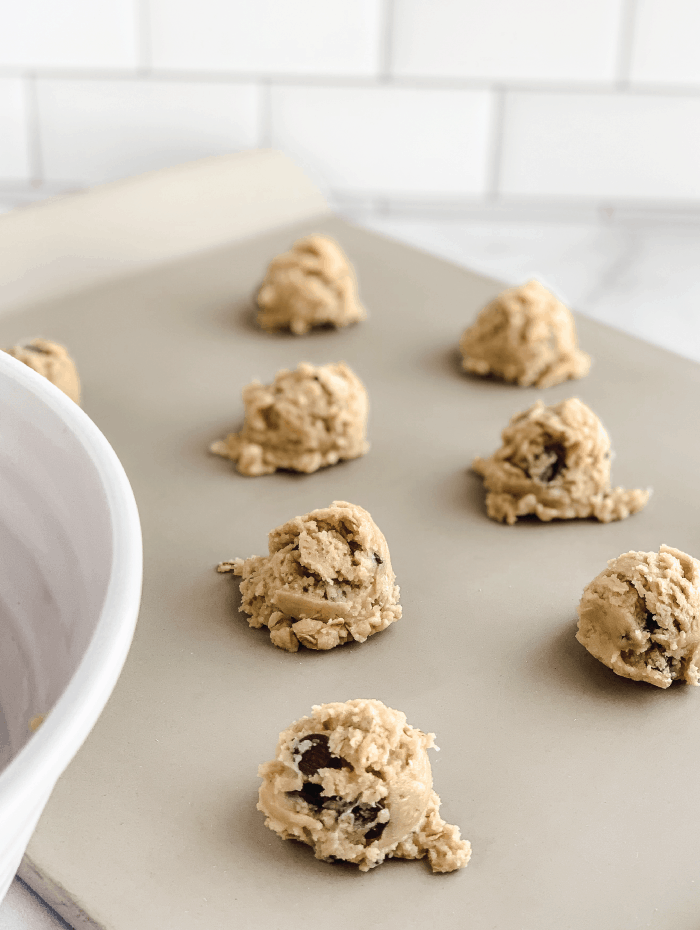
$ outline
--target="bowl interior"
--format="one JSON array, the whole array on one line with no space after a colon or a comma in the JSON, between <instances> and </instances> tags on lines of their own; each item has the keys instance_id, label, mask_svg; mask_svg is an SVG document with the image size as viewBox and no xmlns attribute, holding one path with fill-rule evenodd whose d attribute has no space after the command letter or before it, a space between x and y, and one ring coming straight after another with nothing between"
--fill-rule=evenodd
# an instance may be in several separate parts
<instances>
[{"instance_id":1,"label":"bowl interior","mask_svg":"<svg viewBox=\"0 0 700 930\"><path fill-rule=\"evenodd\" d=\"M0 591L0 772L17 754L33 734L28 724L35 716L47 714L63 692L77 668L95 630L106 595L112 559L112 528L108 503L98 471L82 444L51 406L15 379L4 360L0 365Z\"/></svg>"}]
</instances>

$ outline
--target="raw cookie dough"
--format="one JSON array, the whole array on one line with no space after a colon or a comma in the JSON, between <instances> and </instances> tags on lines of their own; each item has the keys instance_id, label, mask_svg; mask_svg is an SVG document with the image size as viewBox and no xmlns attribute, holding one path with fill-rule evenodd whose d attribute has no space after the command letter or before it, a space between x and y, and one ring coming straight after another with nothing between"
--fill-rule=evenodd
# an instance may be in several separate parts
<instances>
[{"instance_id":1,"label":"raw cookie dough","mask_svg":"<svg viewBox=\"0 0 700 930\"><path fill-rule=\"evenodd\" d=\"M472 468L485 479L487 514L494 520L514 524L518 517L533 514L543 521L592 517L605 523L625 518L645 507L650 495L650 490L628 490L610 487L611 458L609 438L600 421L590 409L578 399L573 398L548 407L540 401L527 410L514 416L502 434L503 446L487 459L475 458Z\"/></svg>"},{"instance_id":2,"label":"raw cookie dough","mask_svg":"<svg viewBox=\"0 0 700 930\"><path fill-rule=\"evenodd\" d=\"M594 656L620 676L647 682L661 688L668 688L674 679L698 686L700 650L700 562L679 550L662 545L659 552L628 552L608 562L608 567L592 580L585 589L578 608L579 622L576 638Z\"/></svg>"},{"instance_id":3,"label":"raw cookie dough","mask_svg":"<svg viewBox=\"0 0 700 930\"><path fill-rule=\"evenodd\" d=\"M245 419L242 430L212 444L210 451L236 462L239 473L250 476L266 475L280 469L311 473L342 460L360 457L368 451L369 445L365 437L369 403L367 394L361 382L344 362L316 367L303 362L293 371L281 369L270 386L255 381L243 388Z\"/></svg>"},{"instance_id":4,"label":"raw cookie dough","mask_svg":"<svg viewBox=\"0 0 700 930\"><path fill-rule=\"evenodd\" d=\"M349 861L365 872L389 858L419 859L427 856L434 872L448 872L466 866L472 853L469 842L461 839L458 827L444 823L439 814L440 798L432 789L432 775L427 750L434 746L434 734L427 734L408 725L404 713L388 708L378 700L353 700L314 706L311 716L300 719L280 734L275 760L259 766L261 779L258 808L266 815L265 825L285 839L297 839L312 846L317 859Z\"/></svg>"},{"instance_id":5,"label":"raw cookie dough","mask_svg":"<svg viewBox=\"0 0 700 930\"><path fill-rule=\"evenodd\" d=\"M262 328L271 331L286 329L297 335L304 335L311 327L327 324L343 327L366 318L366 312L359 301L356 278L352 267L338 243L328 237L316 234L308 236L295 242L291 250L276 257L270 264L257 298L259 308L258 321Z\"/></svg>"},{"instance_id":6,"label":"raw cookie dough","mask_svg":"<svg viewBox=\"0 0 700 930\"><path fill-rule=\"evenodd\" d=\"M589 356L578 348L574 319L569 309L538 281L532 280L524 285L503 291L481 311L475 323L463 333L460 344L463 360L462 365L465 370L482 376L491 375L522 386L550 387L571 378L581 378L589 372L591 360Z\"/></svg>"},{"instance_id":7,"label":"raw cookie dough","mask_svg":"<svg viewBox=\"0 0 700 930\"><path fill-rule=\"evenodd\" d=\"M75 364L64 347L56 343L41 338L37 338L23 345L17 345L4 351L45 377L61 390L76 403L80 405L81 387L79 378Z\"/></svg>"},{"instance_id":8,"label":"raw cookie dough","mask_svg":"<svg viewBox=\"0 0 700 930\"><path fill-rule=\"evenodd\" d=\"M232 572L241 577L242 610L250 615L249 623L252 628L268 627L273 644L294 653L301 644L314 650L327 650L349 641L363 642L401 617L399 594L385 538L367 511L360 507L343 501L334 501L330 507L300 516L269 532L269 556L257 556L220 563L218 572Z\"/></svg>"}]
</instances>

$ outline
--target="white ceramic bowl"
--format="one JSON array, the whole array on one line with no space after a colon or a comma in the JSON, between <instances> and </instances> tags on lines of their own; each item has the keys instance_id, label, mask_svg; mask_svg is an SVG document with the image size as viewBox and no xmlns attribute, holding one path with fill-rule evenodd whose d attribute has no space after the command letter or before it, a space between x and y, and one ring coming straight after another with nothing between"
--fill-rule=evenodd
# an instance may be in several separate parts
<instances>
[{"instance_id":1,"label":"white ceramic bowl","mask_svg":"<svg viewBox=\"0 0 700 930\"><path fill-rule=\"evenodd\" d=\"M5 894L56 781L90 732L117 681L131 642L139 608L142 574L142 547L138 513L129 482L112 448L91 420L58 389L24 365L0 351L0 902ZM33 735L28 721L45 713L46 720Z\"/></svg>"}]
</instances>

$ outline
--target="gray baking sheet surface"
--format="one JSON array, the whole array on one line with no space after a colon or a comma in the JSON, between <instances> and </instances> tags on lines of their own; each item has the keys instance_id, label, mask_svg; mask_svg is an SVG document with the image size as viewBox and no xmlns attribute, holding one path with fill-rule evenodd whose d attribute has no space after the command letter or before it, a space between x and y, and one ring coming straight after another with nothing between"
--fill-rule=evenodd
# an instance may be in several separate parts
<instances>
[{"instance_id":1,"label":"gray baking sheet surface","mask_svg":"<svg viewBox=\"0 0 700 930\"><path fill-rule=\"evenodd\" d=\"M458 371L458 335L500 285L332 218L324 218L39 306L2 320L2 345L38 333L68 344L83 375L85 408L114 446L132 482L143 523L146 562L143 605L134 645L115 693L85 746L59 783L30 846L28 864L107 929L126 930L421 928L431 924L470 930L698 929L700 918L699 832L700 690L678 684L665 691L619 678L588 655L574 639L576 606L585 584L619 553L667 544L700 556L698 507L700 367L588 320L578 319L581 345L595 358L591 376L541 392L471 378ZM432 770L445 815L474 845L469 868L449 875L432 875L425 862L390 861L367 875L348 865L317 862L309 848L274 836L256 809L258 763L273 758L278 733L317 703L372 697L405 712L411 724L438 735ZM367 507L388 539L405 616L368 642L324 653L279 651L239 613L235 582L213 570L220 560L265 553L269 529L338 498ZM473 456L493 452L508 417L542 397L548 404L577 395L596 411L613 437L613 483L655 489L643 513L607 526L588 521L502 526L487 519L481 482L468 468ZM357 372L371 395L368 455L307 476L286 473L246 479L206 447L242 422L241 388L255 377L267 383L281 367L343 360ZM356 266L369 319L357 327L296 337L266 334L254 325L251 298L269 260L302 233L319 230L335 234Z\"/></svg>"}]
</instances>

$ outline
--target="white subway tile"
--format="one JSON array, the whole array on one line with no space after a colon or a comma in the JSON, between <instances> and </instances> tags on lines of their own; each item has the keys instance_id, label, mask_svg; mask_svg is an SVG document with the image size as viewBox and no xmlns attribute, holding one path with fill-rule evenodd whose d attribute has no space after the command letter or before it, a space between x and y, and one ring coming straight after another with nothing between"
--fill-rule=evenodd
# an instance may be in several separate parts
<instances>
[{"instance_id":1,"label":"white subway tile","mask_svg":"<svg viewBox=\"0 0 700 930\"><path fill-rule=\"evenodd\" d=\"M201 82L122 80L46 80L37 81L42 149L45 173L49 179L60 181L101 182L210 155L221 154L258 145L258 88L251 84L217 84Z\"/></svg>"},{"instance_id":2,"label":"white subway tile","mask_svg":"<svg viewBox=\"0 0 700 930\"><path fill-rule=\"evenodd\" d=\"M30 165L27 139L28 137L24 82L20 79L0 79L0 180L28 180L30 175Z\"/></svg>"},{"instance_id":3,"label":"white subway tile","mask_svg":"<svg viewBox=\"0 0 700 930\"><path fill-rule=\"evenodd\" d=\"M227 0L151 0L151 33L153 64L156 68L266 73L371 75L378 71L381 16L381 0L258 0L244 3Z\"/></svg>"},{"instance_id":4,"label":"white subway tile","mask_svg":"<svg viewBox=\"0 0 700 930\"><path fill-rule=\"evenodd\" d=\"M273 88L271 112L273 145L286 151L323 186L340 194L480 194L486 189L491 115L491 95L488 91L414 89L381 87L371 88L278 86Z\"/></svg>"},{"instance_id":5,"label":"white subway tile","mask_svg":"<svg viewBox=\"0 0 700 930\"><path fill-rule=\"evenodd\" d=\"M395 0L393 61L395 74L470 78L496 80L610 80L614 77L621 22L621 0L588 0L582 3L569 0L440 0Z\"/></svg>"},{"instance_id":6,"label":"white subway tile","mask_svg":"<svg viewBox=\"0 0 700 930\"><path fill-rule=\"evenodd\" d=\"M700 5L697 0L638 0L635 24L630 78L634 81L663 84L700 84Z\"/></svg>"},{"instance_id":7,"label":"white subway tile","mask_svg":"<svg viewBox=\"0 0 700 930\"><path fill-rule=\"evenodd\" d=\"M515 92L507 95L503 138L502 193L509 195L680 200L700 198L700 98L655 95L542 93Z\"/></svg>"},{"instance_id":8,"label":"white subway tile","mask_svg":"<svg viewBox=\"0 0 700 930\"><path fill-rule=\"evenodd\" d=\"M7 8L2 15L2 26L0 30L0 65L25 67L112 68L130 68L136 64L137 31L136 0L6 0L0 4L0 9Z\"/></svg>"}]
</instances>

